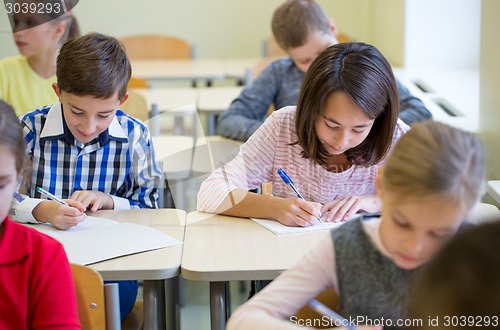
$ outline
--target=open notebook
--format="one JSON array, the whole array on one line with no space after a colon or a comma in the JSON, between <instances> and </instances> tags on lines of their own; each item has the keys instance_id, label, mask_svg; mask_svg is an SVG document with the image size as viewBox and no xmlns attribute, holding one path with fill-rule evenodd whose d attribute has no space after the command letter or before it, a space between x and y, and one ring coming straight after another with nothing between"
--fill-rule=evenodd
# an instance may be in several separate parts
<instances>
[{"instance_id":1,"label":"open notebook","mask_svg":"<svg viewBox=\"0 0 500 330\"><path fill-rule=\"evenodd\" d=\"M337 228L341 226L344 222L337 223L331 222L323 222L325 215L321 218L321 222L311 226L305 227L294 227L286 226L274 220L265 219L251 218L255 222L277 235L287 234L300 233L311 231L328 230ZM360 213L353 216L350 220L363 216L368 217L378 216L378 214L372 214Z\"/></svg>"},{"instance_id":2,"label":"open notebook","mask_svg":"<svg viewBox=\"0 0 500 330\"><path fill-rule=\"evenodd\" d=\"M71 263L86 265L126 255L182 244L182 242L170 236L165 233L150 227L142 225L129 223L121 223L108 219L88 216L87 219L76 226L64 231L56 229L48 224L43 224L31 225L31 227L52 237L61 242Z\"/></svg>"}]
</instances>

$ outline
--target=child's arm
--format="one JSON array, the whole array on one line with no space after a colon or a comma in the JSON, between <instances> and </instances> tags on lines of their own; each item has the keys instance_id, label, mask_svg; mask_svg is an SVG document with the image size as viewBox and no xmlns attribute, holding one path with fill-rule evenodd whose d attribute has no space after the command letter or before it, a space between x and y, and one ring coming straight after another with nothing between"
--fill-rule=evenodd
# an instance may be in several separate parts
<instances>
[{"instance_id":1,"label":"child's arm","mask_svg":"<svg viewBox=\"0 0 500 330\"><path fill-rule=\"evenodd\" d=\"M276 220L285 225L290 226L299 226L304 227L316 224L321 216L321 209L322 205L319 203L310 202L297 198L285 198L259 194L254 193L239 189L236 189L231 192L216 210L216 213L225 215L240 216L269 219Z\"/></svg>"},{"instance_id":2,"label":"child's arm","mask_svg":"<svg viewBox=\"0 0 500 330\"><path fill-rule=\"evenodd\" d=\"M410 91L398 80L396 80L398 90L398 94L400 103L400 111L399 118L403 120L408 126L416 122L432 119L432 115L421 100L410 93Z\"/></svg>"},{"instance_id":3,"label":"child's arm","mask_svg":"<svg viewBox=\"0 0 500 330\"><path fill-rule=\"evenodd\" d=\"M133 144L133 149L132 162L129 177L128 188L122 196L113 196L114 204L114 209L121 209L121 207L117 208L117 204L120 205L123 198L127 199L131 208L136 209L141 208L157 208L159 193L158 188L162 186L162 173L155 158L154 148L149 130L144 125L142 128L134 130Z\"/></svg>"},{"instance_id":4,"label":"child's arm","mask_svg":"<svg viewBox=\"0 0 500 330\"><path fill-rule=\"evenodd\" d=\"M311 299L327 288L332 288L338 293L338 281L336 273L335 256L332 239L326 231L319 241L301 257L297 264L283 273L246 303L235 310L228 322L227 330L263 329L298 329L297 319L292 316Z\"/></svg>"},{"instance_id":5,"label":"child's arm","mask_svg":"<svg viewBox=\"0 0 500 330\"><path fill-rule=\"evenodd\" d=\"M262 124L265 119L269 106L274 103L279 87L277 76L277 71L273 70L271 63L249 86L244 88L240 95L235 99L227 110L219 116L217 127L218 133L225 137L242 141L246 141Z\"/></svg>"}]
</instances>

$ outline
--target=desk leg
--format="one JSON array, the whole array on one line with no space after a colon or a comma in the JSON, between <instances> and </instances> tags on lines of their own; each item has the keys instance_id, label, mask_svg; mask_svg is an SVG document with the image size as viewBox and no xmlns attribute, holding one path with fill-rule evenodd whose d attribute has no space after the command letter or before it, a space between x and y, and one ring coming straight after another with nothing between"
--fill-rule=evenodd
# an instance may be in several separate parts
<instances>
[{"instance_id":1,"label":"desk leg","mask_svg":"<svg viewBox=\"0 0 500 330\"><path fill-rule=\"evenodd\" d=\"M166 326L166 330L180 330L180 321L179 298L179 278L178 276L165 280L165 287L166 291L165 298Z\"/></svg>"},{"instance_id":2,"label":"desk leg","mask_svg":"<svg viewBox=\"0 0 500 330\"><path fill-rule=\"evenodd\" d=\"M208 125L207 132L210 137L211 136L215 135L216 127L216 115L214 114L208 114L207 119L207 127Z\"/></svg>"},{"instance_id":3,"label":"desk leg","mask_svg":"<svg viewBox=\"0 0 500 330\"><path fill-rule=\"evenodd\" d=\"M210 303L211 325L211 330L224 330L226 325L227 316L226 311L225 282L210 282Z\"/></svg>"},{"instance_id":4,"label":"desk leg","mask_svg":"<svg viewBox=\"0 0 500 330\"><path fill-rule=\"evenodd\" d=\"M145 330L163 330L166 328L165 321L166 323L165 306L165 280L144 280L143 292L144 306L144 324Z\"/></svg>"}]
</instances>

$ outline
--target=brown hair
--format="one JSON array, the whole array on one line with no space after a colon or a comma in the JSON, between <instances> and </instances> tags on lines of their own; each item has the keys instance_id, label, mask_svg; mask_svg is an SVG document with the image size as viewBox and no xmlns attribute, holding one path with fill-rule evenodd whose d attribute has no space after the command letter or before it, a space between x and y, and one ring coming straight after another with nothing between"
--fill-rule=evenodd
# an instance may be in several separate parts
<instances>
[{"instance_id":1,"label":"brown hair","mask_svg":"<svg viewBox=\"0 0 500 330\"><path fill-rule=\"evenodd\" d=\"M483 326L489 328L498 328L500 315L500 257L498 253L500 249L500 218L497 222L481 225L477 227L467 229L453 237L450 241L425 268L413 287L410 317L414 319L422 319L424 327L418 327L419 329L432 328L445 328L447 322L449 328L457 329L464 328L470 329L475 326ZM431 320L439 321L439 323L430 324Z\"/></svg>"},{"instance_id":2,"label":"brown hair","mask_svg":"<svg viewBox=\"0 0 500 330\"><path fill-rule=\"evenodd\" d=\"M318 31L330 33L330 23L328 18L319 4L313 0L287 0L274 11L271 24L274 37L280 46L285 50L302 46L306 43L310 34Z\"/></svg>"},{"instance_id":3,"label":"brown hair","mask_svg":"<svg viewBox=\"0 0 500 330\"><path fill-rule=\"evenodd\" d=\"M120 102L125 97L127 90L127 84L131 75L131 66L124 49L121 43L115 38L97 33L90 33L78 38L66 42L61 49L57 59L57 66L56 75L59 88L65 92L80 96L84 96L89 95L94 97L103 99L108 98L117 92Z\"/></svg>"},{"instance_id":4,"label":"brown hair","mask_svg":"<svg viewBox=\"0 0 500 330\"><path fill-rule=\"evenodd\" d=\"M443 198L454 202L464 210L469 210L474 206L484 191L484 181L485 171L483 149L480 140L473 134L438 122L429 121L414 124L409 132L404 136L400 138L385 165L382 177L382 184L385 190L390 191L403 199L423 196L430 197Z\"/></svg>"},{"instance_id":5,"label":"brown hair","mask_svg":"<svg viewBox=\"0 0 500 330\"><path fill-rule=\"evenodd\" d=\"M16 170L20 174L24 168L26 158L25 151L25 146L21 124L16 116L13 108L4 101L0 100L0 145L3 145L9 148L15 158Z\"/></svg>"},{"instance_id":6,"label":"brown hair","mask_svg":"<svg viewBox=\"0 0 500 330\"><path fill-rule=\"evenodd\" d=\"M325 165L329 154L317 137L315 126L316 119L322 114L328 98L333 92L340 91L345 92L369 119L374 119L374 123L368 135L361 144L344 152L351 164L370 166L378 163L384 158L391 146L399 111L399 102L395 79L389 64L382 54L373 46L363 43L356 43L348 42L331 46L324 51L315 59L306 73L298 100L296 114L296 124L297 142L303 149L302 154L304 158L312 160L321 165Z\"/></svg>"},{"instance_id":7,"label":"brown hair","mask_svg":"<svg viewBox=\"0 0 500 330\"><path fill-rule=\"evenodd\" d=\"M24 0L23 4L29 3L45 5L41 7L35 7L39 9L35 13L31 12L31 15L35 15L35 20L29 24L25 22L20 23L19 20L23 14L18 18L19 13L13 13L9 15L9 19L12 19L13 32L19 31L48 22L56 25L63 22L67 25L64 33L59 40L59 44L62 45L66 41L80 36L80 28L77 19L72 15L71 10L77 3L79 1L71 0L60 0L56 1L38 0ZM56 3L62 7L55 10L53 2ZM48 5L51 5L51 10L48 10ZM27 7L30 11L31 8Z\"/></svg>"}]
</instances>

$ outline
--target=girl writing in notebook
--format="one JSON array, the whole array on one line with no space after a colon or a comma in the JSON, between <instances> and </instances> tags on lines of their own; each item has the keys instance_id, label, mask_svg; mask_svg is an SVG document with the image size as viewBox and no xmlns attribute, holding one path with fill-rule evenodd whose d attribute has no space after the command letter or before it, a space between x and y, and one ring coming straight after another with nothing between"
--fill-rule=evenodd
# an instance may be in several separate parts
<instances>
[{"instance_id":1,"label":"girl writing in notebook","mask_svg":"<svg viewBox=\"0 0 500 330\"><path fill-rule=\"evenodd\" d=\"M58 100L52 89L52 84L56 82L56 60L61 46L67 40L79 36L80 32L76 19L67 10L71 10L73 1L68 0L53 2L34 0L23 0L22 2L18 1L13 4L24 6L28 6L26 10L15 10L16 6L11 10L13 35L15 43L21 55L0 59L0 98L14 107L15 111L19 115L33 110L37 107L52 104Z\"/></svg>"},{"instance_id":2,"label":"girl writing in notebook","mask_svg":"<svg viewBox=\"0 0 500 330\"><path fill-rule=\"evenodd\" d=\"M0 329L80 329L75 290L67 257L61 244L53 239L33 229L10 220L8 216L13 196L21 176L25 159L25 149L21 126L12 108L0 100L0 155L0 223L0 284Z\"/></svg>"},{"instance_id":3,"label":"girl writing in notebook","mask_svg":"<svg viewBox=\"0 0 500 330\"><path fill-rule=\"evenodd\" d=\"M420 270L436 253L447 240L457 232L484 190L484 165L482 148L479 139L472 134L435 122L416 123L409 132L399 140L377 178L377 191L383 203L381 217L367 220L357 219L347 222L322 239L293 267L282 274L235 312L228 323L228 329L256 329L264 326L270 329L293 329L300 323L293 315L311 299L327 288L333 289L340 299L339 314L357 325L382 325L386 328L399 328L408 325L410 283Z\"/></svg>"},{"instance_id":4,"label":"girl writing in notebook","mask_svg":"<svg viewBox=\"0 0 500 330\"><path fill-rule=\"evenodd\" d=\"M316 223L321 216L325 214L325 221L340 221L350 219L357 211L378 212L381 204L375 194L375 179L377 171L394 142L408 130L408 126L398 119L399 105L395 80L389 63L375 47L362 43L341 43L328 48L317 57L306 74L296 107L290 106L274 112L240 149L237 156L213 172L203 183L198 195L198 210L229 215L273 219L290 226L308 226ZM270 180L273 184L273 195L260 195L249 191ZM296 193L283 181L277 172L281 167L294 182L303 199L297 197Z\"/></svg>"}]
</instances>

